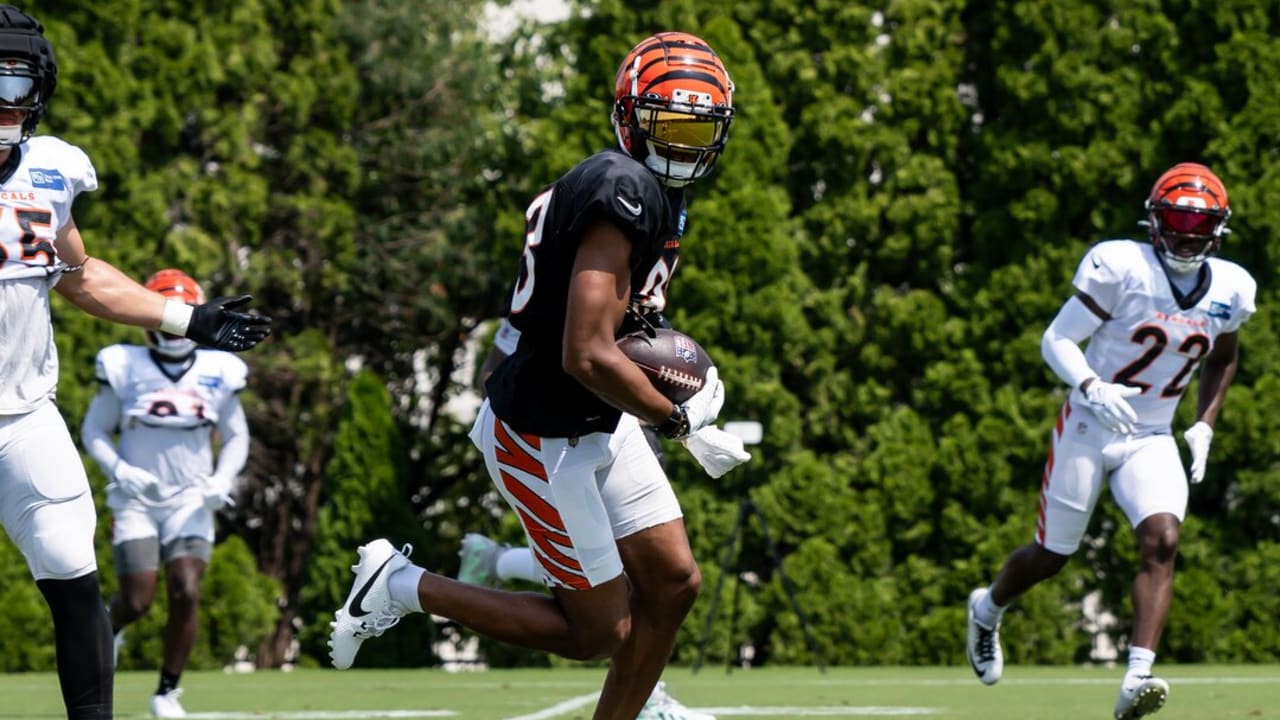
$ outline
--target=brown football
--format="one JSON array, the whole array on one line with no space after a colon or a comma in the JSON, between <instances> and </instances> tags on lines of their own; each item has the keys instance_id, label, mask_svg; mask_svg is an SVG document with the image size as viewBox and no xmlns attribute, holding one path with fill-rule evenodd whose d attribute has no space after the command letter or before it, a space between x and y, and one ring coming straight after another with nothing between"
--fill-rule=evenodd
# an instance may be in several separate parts
<instances>
[{"instance_id":1,"label":"brown football","mask_svg":"<svg viewBox=\"0 0 1280 720\"><path fill-rule=\"evenodd\" d=\"M645 372L653 385L669 399L678 404L686 401L704 386L706 373L714 365L705 350L693 339L675 330L660 328L652 338L644 330L627 335L618 340L618 345L622 352Z\"/></svg>"}]
</instances>

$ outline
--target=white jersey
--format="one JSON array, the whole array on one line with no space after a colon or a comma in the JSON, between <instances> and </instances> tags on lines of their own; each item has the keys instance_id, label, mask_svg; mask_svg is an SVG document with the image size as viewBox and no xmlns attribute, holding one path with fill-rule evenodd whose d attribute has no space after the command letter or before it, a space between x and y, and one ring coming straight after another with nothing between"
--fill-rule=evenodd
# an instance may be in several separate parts
<instances>
[{"instance_id":1,"label":"white jersey","mask_svg":"<svg viewBox=\"0 0 1280 720\"><path fill-rule=\"evenodd\" d=\"M1222 334L1236 332L1255 311L1256 282L1240 265L1213 256L1207 260L1203 280L1184 295L1176 292L1152 245L1128 240L1101 241L1088 252L1076 271L1073 287L1092 298L1109 316L1090 338L1085 355L1088 364L1104 380L1142 388L1144 393L1128 400L1138 417L1135 434L1168 433L1177 405L1198 368L1199 362ZM1085 404L1076 388L1071 402Z\"/></svg>"},{"instance_id":2,"label":"white jersey","mask_svg":"<svg viewBox=\"0 0 1280 720\"><path fill-rule=\"evenodd\" d=\"M50 135L30 138L13 150L20 153L20 162L11 176L0 184L0 416L27 413L55 395L58 373L58 359L52 333L48 292L66 266L57 255L54 242L58 232L70 221L73 201L78 194L98 188L93 164L82 150Z\"/></svg>"},{"instance_id":3,"label":"white jersey","mask_svg":"<svg viewBox=\"0 0 1280 720\"><path fill-rule=\"evenodd\" d=\"M184 371L172 364L159 365L146 347L120 344L104 348L98 353L95 370L98 381L109 387L119 401L119 431L118 454L123 461L152 473L162 482L154 501L166 500L192 486L197 479L214 471L211 431L239 407L236 393L246 387L247 367L240 358L228 352L200 349L195 351L190 367Z\"/></svg>"}]
</instances>

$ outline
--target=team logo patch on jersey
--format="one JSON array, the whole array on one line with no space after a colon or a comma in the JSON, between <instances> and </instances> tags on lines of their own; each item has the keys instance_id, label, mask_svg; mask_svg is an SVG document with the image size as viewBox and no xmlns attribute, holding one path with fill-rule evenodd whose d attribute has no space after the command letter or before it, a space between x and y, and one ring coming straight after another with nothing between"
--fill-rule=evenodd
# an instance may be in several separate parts
<instances>
[{"instance_id":1,"label":"team logo patch on jersey","mask_svg":"<svg viewBox=\"0 0 1280 720\"><path fill-rule=\"evenodd\" d=\"M681 238L685 231L687 219L687 208L681 208L677 224L676 234L677 238Z\"/></svg>"},{"instance_id":2,"label":"team logo patch on jersey","mask_svg":"<svg viewBox=\"0 0 1280 720\"><path fill-rule=\"evenodd\" d=\"M1230 319L1231 313L1229 304L1219 302L1211 300L1207 313L1209 317L1224 319Z\"/></svg>"},{"instance_id":3,"label":"team logo patch on jersey","mask_svg":"<svg viewBox=\"0 0 1280 720\"><path fill-rule=\"evenodd\" d=\"M697 352L696 347L690 339L678 335L673 337L676 355L686 363L693 364L697 364Z\"/></svg>"},{"instance_id":4,"label":"team logo patch on jersey","mask_svg":"<svg viewBox=\"0 0 1280 720\"><path fill-rule=\"evenodd\" d=\"M60 172L56 169L47 169L31 168L29 171L32 187L53 190L65 190L65 185L64 180Z\"/></svg>"},{"instance_id":5,"label":"team logo patch on jersey","mask_svg":"<svg viewBox=\"0 0 1280 720\"><path fill-rule=\"evenodd\" d=\"M201 386L205 387L212 391L216 391L221 386L223 382L222 378L218 376L202 375L198 377L197 383Z\"/></svg>"}]
</instances>

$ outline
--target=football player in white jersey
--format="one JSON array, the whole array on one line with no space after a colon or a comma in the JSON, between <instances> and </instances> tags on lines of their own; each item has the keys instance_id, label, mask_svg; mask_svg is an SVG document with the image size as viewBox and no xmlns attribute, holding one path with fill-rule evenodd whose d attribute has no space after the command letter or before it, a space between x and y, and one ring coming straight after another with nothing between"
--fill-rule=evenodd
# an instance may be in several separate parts
<instances>
[{"instance_id":1,"label":"football player in white jersey","mask_svg":"<svg viewBox=\"0 0 1280 720\"><path fill-rule=\"evenodd\" d=\"M23 554L52 614L59 681L70 720L100 720L112 717L112 667L110 623L100 597L94 548L96 514L84 468L67 427L54 403L58 374L58 357L52 334L50 290L55 288L70 304L105 320L164 331L222 349L245 350L268 334L269 318L234 312L250 298L221 298L194 308L147 289L107 263L88 254L71 212L76 195L97 188L95 169L83 151L53 136L32 136L56 87L57 71L53 50L37 21L11 5L0 5L0 523Z\"/></svg>"},{"instance_id":2,"label":"football player in white jersey","mask_svg":"<svg viewBox=\"0 0 1280 720\"><path fill-rule=\"evenodd\" d=\"M178 682L195 641L201 580L210 558L214 536L214 513L230 501L234 480L248 459L249 437L245 416L237 395L246 385L247 367L241 359L225 351L198 349L192 340L148 329L145 346L116 344L98 352L95 375L101 386L82 423L82 443L109 479L107 502L113 513L112 546L121 591L109 603L117 655L125 627L144 615L154 600L159 562L164 562L168 603L159 686L151 701L151 713L160 718L184 717ZM154 274L144 285L167 297L195 305L204 302L204 294L197 282L181 270L165 269ZM215 427L222 442L215 461L212 435ZM111 440L118 431L118 444Z\"/></svg>"},{"instance_id":3,"label":"football player in white jersey","mask_svg":"<svg viewBox=\"0 0 1280 720\"><path fill-rule=\"evenodd\" d=\"M1155 713L1167 700L1168 684L1152 674L1155 653L1171 602L1174 561L1188 498L1188 481L1171 428L1174 411L1198 367L1197 421L1183 434L1190 451L1190 484L1204 479L1213 428L1238 365L1238 331L1255 311L1256 282L1244 268L1216 256L1231 212L1223 182L1203 164L1180 163L1159 176L1146 203L1150 243L1114 239L1091 247L1072 280L1075 290L1043 335L1041 350L1048 365L1072 390L1058 417L1042 482L1035 541L1011 553L991 587L975 589L969 599L967 653L974 671L986 685L999 681L1004 664L998 634L1001 617L1008 604L1038 583L1057 574L1079 546L1096 503L1105 484L1133 526L1141 559L1132 590L1134 619L1127 668L1114 709L1116 720L1129 720ZM1078 345L1088 339L1086 352Z\"/></svg>"}]
</instances>

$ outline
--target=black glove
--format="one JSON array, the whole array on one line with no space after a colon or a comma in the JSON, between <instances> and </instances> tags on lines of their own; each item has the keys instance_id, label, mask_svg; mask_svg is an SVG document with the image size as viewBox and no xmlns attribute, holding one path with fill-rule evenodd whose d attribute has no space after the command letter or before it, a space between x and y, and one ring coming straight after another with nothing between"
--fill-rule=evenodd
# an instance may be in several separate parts
<instances>
[{"instance_id":1,"label":"black glove","mask_svg":"<svg viewBox=\"0 0 1280 720\"><path fill-rule=\"evenodd\" d=\"M251 294L235 297L221 297L194 307L185 336L201 345L221 350L242 351L253 347L270 334L271 317L237 312L233 309L244 306L252 300Z\"/></svg>"}]
</instances>

